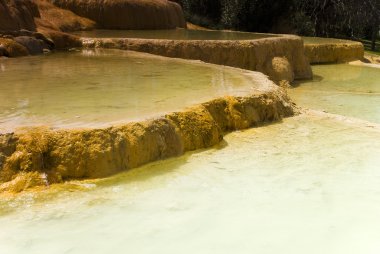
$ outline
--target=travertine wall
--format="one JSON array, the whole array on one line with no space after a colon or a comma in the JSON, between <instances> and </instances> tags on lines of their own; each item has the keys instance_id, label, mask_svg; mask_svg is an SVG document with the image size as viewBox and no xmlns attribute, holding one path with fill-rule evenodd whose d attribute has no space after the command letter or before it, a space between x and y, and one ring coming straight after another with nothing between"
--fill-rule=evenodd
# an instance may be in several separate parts
<instances>
[{"instance_id":1,"label":"travertine wall","mask_svg":"<svg viewBox=\"0 0 380 254\"><path fill-rule=\"evenodd\" d=\"M358 42L352 42L342 43L333 43L311 44L305 44L305 53L309 60L311 64L332 63L341 63L364 59L364 47L362 43Z\"/></svg>"},{"instance_id":2,"label":"travertine wall","mask_svg":"<svg viewBox=\"0 0 380 254\"><path fill-rule=\"evenodd\" d=\"M257 71L267 74L276 82L280 78L291 79L286 81L292 82L292 79L308 79L312 78L312 73L311 68L304 53L303 40L299 37L289 35L262 39L238 41L182 40L164 40L142 39L130 39L126 38L114 39L104 39L82 38L83 46L90 48L98 47L103 48L113 48L138 51L170 57L199 60L209 63L224 65ZM277 68L276 63L283 63L289 69ZM294 75L287 75L280 72L292 73ZM281 58L282 61L273 60Z\"/></svg>"},{"instance_id":3,"label":"travertine wall","mask_svg":"<svg viewBox=\"0 0 380 254\"><path fill-rule=\"evenodd\" d=\"M262 75L261 81L267 82L266 90L240 97L228 96L212 100L190 108L185 111L170 113L157 119L138 122L102 129L64 130L52 130L45 128L39 128L29 129L18 133L0 134L0 192L5 191L18 192L31 187L57 183L73 179L81 179L103 177L125 170L137 167L149 162L180 155L187 151L213 146L222 140L225 132L241 129L279 120L284 117L293 115L293 106L283 89L275 85Z\"/></svg>"}]
</instances>

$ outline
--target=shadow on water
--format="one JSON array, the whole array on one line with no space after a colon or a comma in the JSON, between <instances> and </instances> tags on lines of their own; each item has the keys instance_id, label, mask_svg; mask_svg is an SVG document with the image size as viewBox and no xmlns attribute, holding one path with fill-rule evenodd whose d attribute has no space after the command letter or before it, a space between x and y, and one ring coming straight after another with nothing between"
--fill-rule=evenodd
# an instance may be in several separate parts
<instances>
[{"instance_id":1,"label":"shadow on water","mask_svg":"<svg viewBox=\"0 0 380 254\"><path fill-rule=\"evenodd\" d=\"M308 83L310 83L310 80L296 80L292 83L292 87L299 87L303 84ZM324 77L319 75L313 74L313 78L311 82L320 82L324 80L325 79Z\"/></svg>"},{"instance_id":2,"label":"shadow on water","mask_svg":"<svg viewBox=\"0 0 380 254\"><path fill-rule=\"evenodd\" d=\"M190 157L208 151L216 151L224 149L228 147L228 143L223 139L220 143L210 148L207 148L194 151L188 152L181 156L158 161L147 164L138 168L128 170L107 178L96 180L97 186L102 187L107 187L116 185L121 184L126 184L146 181L150 179L175 172L183 165L187 163Z\"/></svg>"}]
</instances>

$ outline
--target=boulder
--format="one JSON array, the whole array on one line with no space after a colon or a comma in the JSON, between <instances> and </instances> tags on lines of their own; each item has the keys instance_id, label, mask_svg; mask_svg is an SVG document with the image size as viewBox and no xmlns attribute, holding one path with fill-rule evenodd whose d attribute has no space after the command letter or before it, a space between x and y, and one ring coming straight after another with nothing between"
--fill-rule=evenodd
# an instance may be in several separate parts
<instances>
[{"instance_id":1,"label":"boulder","mask_svg":"<svg viewBox=\"0 0 380 254\"><path fill-rule=\"evenodd\" d=\"M28 50L22 45L15 41L15 40L7 38L0 38L0 48L2 48L3 56L12 57L14 57L25 56L29 54Z\"/></svg>"},{"instance_id":2,"label":"boulder","mask_svg":"<svg viewBox=\"0 0 380 254\"><path fill-rule=\"evenodd\" d=\"M294 71L291 64L290 63L287 59L286 57L275 57L271 59L270 58L268 62L267 60L266 68L266 72L272 80L278 84L282 84L281 85L285 84L284 80L290 83L294 81Z\"/></svg>"},{"instance_id":3,"label":"boulder","mask_svg":"<svg viewBox=\"0 0 380 254\"><path fill-rule=\"evenodd\" d=\"M33 55L42 54L44 49L48 48L48 45L44 44L44 42L33 37L25 36L18 36L20 37L15 37L14 40L25 47L28 50L29 54Z\"/></svg>"},{"instance_id":4,"label":"boulder","mask_svg":"<svg viewBox=\"0 0 380 254\"><path fill-rule=\"evenodd\" d=\"M50 41L54 43L54 48L57 49L68 49L72 48L81 47L82 46L82 42L79 37L58 31L52 30L41 30L41 33L45 35Z\"/></svg>"}]
</instances>

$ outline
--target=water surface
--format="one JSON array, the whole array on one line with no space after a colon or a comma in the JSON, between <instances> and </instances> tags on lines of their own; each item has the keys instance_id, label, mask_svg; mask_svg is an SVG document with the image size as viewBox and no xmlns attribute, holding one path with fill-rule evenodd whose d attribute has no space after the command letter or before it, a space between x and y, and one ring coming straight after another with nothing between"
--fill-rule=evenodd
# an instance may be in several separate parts
<instances>
[{"instance_id":1,"label":"water surface","mask_svg":"<svg viewBox=\"0 0 380 254\"><path fill-rule=\"evenodd\" d=\"M95 127L108 125L112 122L121 122L144 119L164 113L179 110L185 107L227 94L237 94L246 93L260 86L260 82L254 82L252 77L244 71L221 66L208 65L193 61L178 60L119 50L84 50L84 51L14 59L0 59L0 132L8 131L20 126L39 125L50 125L54 127Z\"/></svg>"},{"instance_id":2,"label":"water surface","mask_svg":"<svg viewBox=\"0 0 380 254\"><path fill-rule=\"evenodd\" d=\"M0 249L2 254L65 253L80 254L115 253L184 253L217 254L244 253L276 254L281 253L375 254L380 252L380 223L378 219L380 212L380 129L379 124L379 70L374 68L343 65L313 66L315 80L302 83L298 88L290 90L290 94L299 105L340 115L326 114L319 111L308 111L302 115L286 119L279 123L227 135L224 142L212 149L187 154L181 157L154 163L102 180L72 182L54 186L41 192L26 192L14 197L0 196ZM92 72L90 68L81 68L82 64L73 67L66 55L61 62L67 62L67 67L76 79L90 74L100 81L110 66L119 71L108 73L103 82L116 79L125 72L132 76L138 68L128 71L125 58L120 58L114 66L115 56L109 60L96 54L84 57L79 52L73 55L91 63L91 57L98 57L96 62L104 61L103 69ZM61 64L55 66L48 62L45 73L58 83L64 78L54 78ZM175 69L177 63L164 68L182 77L190 77L190 67L183 72ZM223 71L216 69L218 85L229 76ZM116 90L114 97L120 99L127 95ZM101 101L107 90L103 90L96 101ZM182 99L190 97L192 90L188 89ZM34 63L27 66L36 72ZM209 82L214 77L204 74ZM141 98L136 98L136 103L142 103ZM27 91L22 85L19 91ZM120 85L126 81L125 75ZM151 68L158 66L157 61Z\"/></svg>"},{"instance_id":3,"label":"water surface","mask_svg":"<svg viewBox=\"0 0 380 254\"><path fill-rule=\"evenodd\" d=\"M350 43L354 43L353 41L342 39L331 38L313 37L302 37L302 40L303 38L305 44L333 44Z\"/></svg>"},{"instance_id":4,"label":"water surface","mask_svg":"<svg viewBox=\"0 0 380 254\"><path fill-rule=\"evenodd\" d=\"M266 38L271 37L275 37L277 36L272 34L252 33L245 32L227 31L219 31L215 30L211 31L199 30L175 29L171 30L97 30L76 32L75 34L82 37L99 38L132 38L155 39L185 40L252 40Z\"/></svg>"},{"instance_id":5,"label":"water surface","mask_svg":"<svg viewBox=\"0 0 380 254\"><path fill-rule=\"evenodd\" d=\"M334 117L306 115L287 119L281 123L229 134L225 143L212 149L161 162L154 163L102 181L90 181L67 184L45 193L25 193L14 199L0 199L0 246L3 254L64 253L82 254L113 253L206 253L248 253L275 254L281 253L340 254L354 253L367 254L380 253L380 223L380 157L379 128L362 126L361 122L353 123Z\"/></svg>"},{"instance_id":6,"label":"water surface","mask_svg":"<svg viewBox=\"0 0 380 254\"><path fill-rule=\"evenodd\" d=\"M321 65L313 66L314 80L300 83L298 87L288 91L293 100L300 106L328 112L362 119L372 122L380 123L380 72L378 68L362 66L355 66L347 64L337 64L335 65Z\"/></svg>"}]
</instances>

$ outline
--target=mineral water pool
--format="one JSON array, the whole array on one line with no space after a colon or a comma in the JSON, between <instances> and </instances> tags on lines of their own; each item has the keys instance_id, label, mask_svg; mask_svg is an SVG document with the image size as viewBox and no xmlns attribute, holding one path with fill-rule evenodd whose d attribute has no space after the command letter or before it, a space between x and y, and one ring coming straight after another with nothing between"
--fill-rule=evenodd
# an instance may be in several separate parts
<instances>
[{"instance_id":1,"label":"mineral water pool","mask_svg":"<svg viewBox=\"0 0 380 254\"><path fill-rule=\"evenodd\" d=\"M195 61L192 62L118 50L84 50L79 52L63 53L57 53L49 55L14 59L0 59L0 133L13 130L16 126L47 125L54 127L92 127L105 126L111 123L138 120L181 109L188 106L228 94L235 94L246 93L260 87L260 83L255 83L250 75L241 70L233 70L227 67L203 64Z\"/></svg>"},{"instance_id":2,"label":"mineral water pool","mask_svg":"<svg viewBox=\"0 0 380 254\"><path fill-rule=\"evenodd\" d=\"M285 119L279 123L229 134L225 137L225 141L211 149L189 153L184 156L164 161L157 162L104 179L72 182L54 186L38 192L25 192L16 196L0 196L0 249L2 254L65 253L81 254L114 253L194 253L207 254L212 253L309 254L374 254L380 252L380 155L380 131L378 105L373 99L378 97L380 79L376 69L345 65L313 66L316 77L313 82L304 82L297 88L290 90L291 97L301 106L311 108L298 116Z\"/></svg>"},{"instance_id":3,"label":"mineral water pool","mask_svg":"<svg viewBox=\"0 0 380 254\"><path fill-rule=\"evenodd\" d=\"M345 254L350 253L373 254L380 252L380 223L380 156L380 128L363 124L360 120L353 122L342 117L311 113L287 119L280 123L230 134L225 137L225 142L212 149L191 153L181 157L148 165L104 180L76 182L60 185L39 193L24 193L15 198L0 198L0 247L3 254L76 253L80 254L115 253L205 253L255 253L272 254L276 253Z\"/></svg>"},{"instance_id":4,"label":"mineral water pool","mask_svg":"<svg viewBox=\"0 0 380 254\"><path fill-rule=\"evenodd\" d=\"M346 64L337 64L335 65L317 65L312 67L314 75L314 80L304 82L300 82L299 87L289 90L290 97L300 106L352 117L363 119L372 122L380 123L380 69L363 66L357 66Z\"/></svg>"},{"instance_id":5,"label":"mineral water pool","mask_svg":"<svg viewBox=\"0 0 380 254\"><path fill-rule=\"evenodd\" d=\"M97 30L76 32L75 34L81 37L98 38L131 38L154 39L184 40L252 40L273 37L278 37L273 34L251 33L246 32L226 31L219 31L215 30L211 31L201 30L173 29L171 30Z\"/></svg>"}]
</instances>

